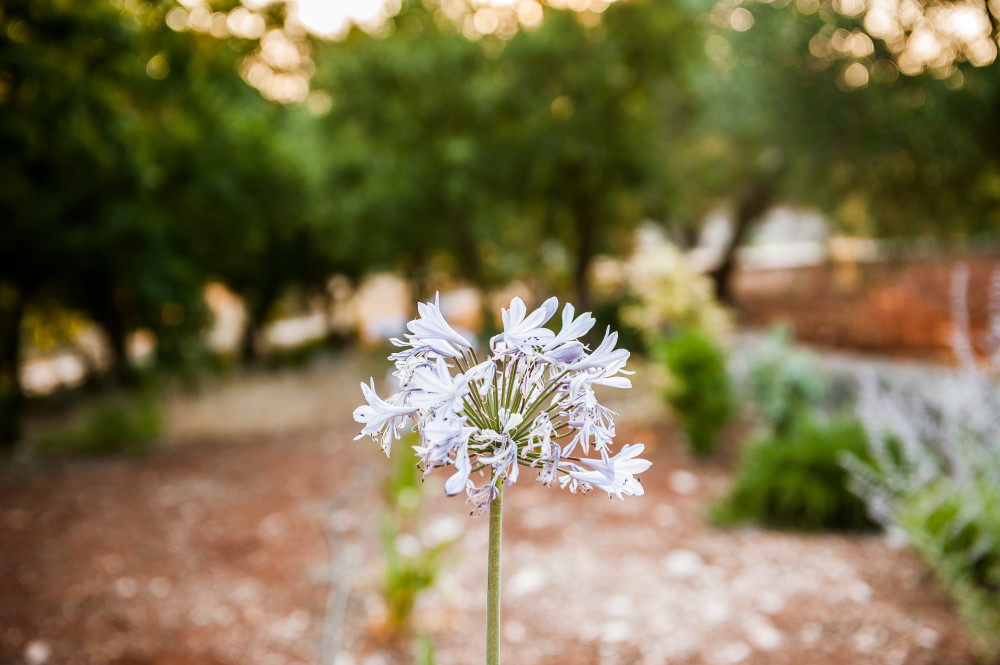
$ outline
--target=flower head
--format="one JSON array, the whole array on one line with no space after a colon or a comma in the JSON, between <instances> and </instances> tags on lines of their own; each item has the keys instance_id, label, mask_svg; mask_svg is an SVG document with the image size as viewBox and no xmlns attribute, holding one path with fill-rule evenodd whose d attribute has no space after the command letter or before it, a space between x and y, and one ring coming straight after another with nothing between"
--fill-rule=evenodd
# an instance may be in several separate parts
<instances>
[{"instance_id":1,"label":"flower head","mask_svg":"<svg viewBox=\"0 0 1000 665\"><path fill-rule=\"evenodd\" d=\"M439 306L439 296L436 295L434 303L418 303L418 309L419 317L409 322L406 328L411 332L405 335L406 341L395 339L391 340L393 344L403 347L411 347L410 354L422 352L432 352L441 357L452 358L460 356L464 349L472 349L472 344L464 337L453 329L444 318Z\"/></svg>"},{"instance_id":2,"label":"flower head","mask_svg":"<svg viewBox=\"0 0 1000 665\"><path fill-rule=\"evenodd\" d=\"M386 452L407 418L413 421L422 441L414 447L425 473L442 466L454 467L444 487L449 496L464 492L479 513L486 511L502 486L517 482L521 466L538 469L538 481L548 486L556 481L573 491L597 488L619 497L644 493L635 475L649 468L650 462L637 458L644 446L626 444L618 454L610 456L615 431L612 412L599 404L593 386L631 388L625 367L630 352L616 348L617 334L608 330L601 344L592 352L579 340L596 322L589 312L576 317L573 305L565 304L559 334L545 327L559 307L554 297L530 313L521 298L514 298L502 312L503 331L490 340L490 356L480 361L471 343L452 329L441 313L437 301L418 305L420 317L409 323L406 339L392 342L403 349L389 357L395 361L399 390L384 401L375 394L374 385L361 384L368 404L355 410L356 421L366 424L359 437L367 435L380 442ZM582 457L593 449L599 458Z\"/></svg>"}]
</instances>

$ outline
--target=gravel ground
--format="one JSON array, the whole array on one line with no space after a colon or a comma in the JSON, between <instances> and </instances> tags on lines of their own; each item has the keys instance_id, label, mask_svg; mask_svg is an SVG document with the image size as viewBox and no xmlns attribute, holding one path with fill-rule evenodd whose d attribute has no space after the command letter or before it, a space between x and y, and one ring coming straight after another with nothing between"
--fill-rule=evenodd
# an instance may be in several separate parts
<instances>
[{"instance_id":1,"label":"gravel ground","mask_svg":"<svg viewBox=\"0 0 1000 665\"><path fill-rule=\"evenodd\" d=\"M0 663L292 665L298 663L385 665L411 662L405 640L387 636L379 585L381 562L376 520L384 508L379 483L390 466L370 441L356 441L351 412L361 398L357 384L371 369L369 362L345 356L300 373L255 375L168 400L169 436L146 457L88 461L26 461L7 468L0 479ZM646 442L653 468L642 476L647 495L621 502L596 493L581 497L535 485L524 475L505 500L503 630L503 661L521 665L838 663L937 664L974 662L951 603L916 557L880 535L807 535L757 530L719 530L705 524L704 511L727 487L734 447L714 463L694 463L682 450L654 392L640 387L616 401L623 411L618 440ZM442 496L443 477L432 473L424 487L428 529L462 533L448 555L438 582L418 603L416 629L431 639L438 665L481 663L484 654L486 518L471 518L463 501ZM739 424L728 435L742 438Z\"/></svg>"}]
</instances>

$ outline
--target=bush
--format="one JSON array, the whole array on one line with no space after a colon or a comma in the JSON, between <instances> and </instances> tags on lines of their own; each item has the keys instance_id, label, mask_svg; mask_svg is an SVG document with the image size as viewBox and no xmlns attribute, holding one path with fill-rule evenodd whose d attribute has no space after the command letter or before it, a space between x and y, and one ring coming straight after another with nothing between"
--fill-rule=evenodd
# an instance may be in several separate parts
<instances>
[{"instance_id":1,"label":"bush","mask_svg":"<svg viewBox=\"0 0 1000 665\"><path fill-rule=\"evenodd\" d=\"M958 493L946 482L938 482L917 493L908 501L899 514L900 522L907 532L920 534L920 538L913 539L913 544L924 557L941 563L943 577L957 581L976 589L1000 592L1000 549L996 540L1000 535L1000 488L975 482L965 495ZM974 510L968 509L970 496L973 497ZM993 622L999 621L1000 617L993 616Z\"/></svg>"},{"instance_id":2,"label":"bush","mask_svg":"<svg viewBox=\"0 0 1000 665\"><path fill-rule=\"evenodd\" d=\"M666 238L657 226L645 226L636 231L636 250L624 266L626 288L629 296L621 307L621 321L630 327L640 331L648 346L653 346L659 338L680 328L701 330L717 338L733 329L732 315L715 298L715 288L711 278L697 271L680 248Z\"/></svg>"},{"instance_id":3,"label":"bush","mask_svg":"<svg viewBox=\"0 0 1000 665\"><path fill-rule=\"evenodd\" d=\"M84 455L106 455L120 453L136 453L146 451L162 433L164 424L158 403L152 391L144 391L137 396L128 398L114 397L105 397L86 408L70 425L53 430L40 437L39 444L42 449Z\"/></svg>"},{"instance_id":4,"label":"bush","mask_svg":"<svg viewBox=\"0 0 1000 665\"><path fill-rule=\"evenodd\" d=\"M843 461L851 472L855 490L865 499L873 516L887 526L901 530L920 555L935 570L955 598L967 624L979 639L987 658L1000 654L1000 453L1000 387L996 378L1000 373L1000 353L995 353L989 366L976 363L963 306L968 273L957 270L954 282L953 316L958 324L954 347L962 367L950 377L935 382L933 395L918 396L880 387L873 378L864 384L860 410L868 437L868 456L847 455ZM992 338L1000 343L1000 272L994 274Z\"/></svg>"},{"instance_id":5,"label":"bush","mask_svg":"<svg viewBox=\"0 0 1000 665\"><path fill-rule=\"evenodd\" d=\"M657 360L665 365L671 374L671 383L665 391L665 397L674 410L691 448L697 455L708 455L716 449L721 430L736 413L737 406L726 367L726 355L721 346L705 332L692 329L684 329L658 342L654 350Z\"/></svg>"},{"instance_id":6,"label":"bush","mask_svg":"<svg viewBox=\"0 0 1000 665\"><path fill-rule=\"evenodd\" d=\"M776 433L748 445L742 451L738 472L732 488L726 499L714 509L712 518L718 524L756 523L765 526L808 531L825 530L870 530L875 524L866 514L865 503L847 488L848 474L838 461L846 451L863 459L866 455L865 432L857 419L845 417L826 424L815 418L802 416L781 434Z\"/></svg>"},{"instance_id":7,"label":"bush","mask_svg":"<svg viewBox=\"0 0 1000 665\"><path fill-rule=\"evenodd\" d=\"M818 360L813 354L791 348L787 328L777 328L771 333L751 360L747 374L747 389L767 432L783 438L788 435L794 423L806 414L822 405L829 392L829 385L819 366Z\"/></svg>"}]
</instances>

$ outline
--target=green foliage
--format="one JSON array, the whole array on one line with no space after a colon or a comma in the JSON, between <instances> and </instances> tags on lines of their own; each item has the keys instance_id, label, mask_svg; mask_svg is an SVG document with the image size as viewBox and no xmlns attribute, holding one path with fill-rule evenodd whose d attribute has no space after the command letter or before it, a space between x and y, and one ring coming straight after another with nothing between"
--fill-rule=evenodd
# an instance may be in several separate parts
<instances>
[{"instance_id":1,"label":"green foliage","mask_svg":"<svg viewBox=\"0 0 1000 665\"><path fill-rule=\"evenodd\" d=\"M433 647L429 639L422 636L416 640L414 648L414 665L434 665L434 654Z\"/></svg>"},{"instance_id":2,"label":"green foliage","mask_svg":"<svg viewBox=\"0 0 1000 665\"><path fill-rule=\"evenodd\" d=\"M587 265L598 252L619 252L629 229L644 218L666 219L692 233L708 211L727 199L749 215L778 201L813 206L849 232L894 233L973 231L996 234L1000 195L1000 143L994 128L1000 81L997 68L958 63L950 78L900 76L883 42L851 63L828 44L837 29L861 31L864 21L824 11L805 16L793 3L745 3L755 20L746 32L731 30L724 5L648 0L613 3L599 15L545 7L541 25L509 36L467 40L436 3L405 2L380 37L355 29L341 42L300 37L316 70L309 86L332 101L329 113L269 103L237 74L258 42L166 26L173 2L9 0L0 15L0 289L0 414L20 410L17 327L25 309L50 301L81 312L104 328L120 366L125 368L124 339L139 328L156 334L158 360L181 366L197 356L189 343L207 322L200 295L207 280L222 280L245 300L249 321L244 354L254 356L254 332L266 322L283 290L317 291L330 274L394 268L417 280L420 293L434 272L448 272L487 288L529 275L555 289L576 288L579 307L587 309ZM849 90L842 75L849 64L870 73L870 85ZM280 3L263 12L270 31L284 19ZM212 11L232 11L236 2L210 1ZM951 158L940 160L940 145L950 145Z\"/></svg>"},{"instance_id":3,"label":"green foliage","mask_svg":"<svg viewBox=\"0 0 1000 665\"><path fill-rule=\"evenodd\" d=\"M336 100L330 114L320 121L333 139L327 162L328 189L340 193L323 205L364 233L349 234L345 241L374 265L400 267L410 276L423 280L433 267L442 267L480 285L504 284L526 272L558 283L568 276L579 291L586 292L585 269L596 252L613 250L625 230L658 207L658 166L665 153L649 148L660 140L658 120L666 107L662 81L678 74L677 47L692 42L691 17L669 2L615 3L602 14L600 25L586 25L575 12L546 8L546 19L536 31L521 31L508 40L469 41L430 4L412 2L391 20L391 36L379 39L357 31L343 42L317 47L315 85Z\"/></svg>"},{"instance_id":4,"label":"green foliage","mask_svg":"<svg viewBox=\"0 0 1000 665\"><path fill-rule=\"evenodd\" d=\"M846 452L860 456L866 455L865 432L856 419L844 418L827 423L801 414L785 432L778 432L745 446L741 454L737 475L729 495L713 510L713 521L722 524L757 523L765 526L808 531L825 530L870 530L874 525L867 515L864 502L849 490L846 483L848 475L838 460Z\"/></svg>"},{"instance_id":5,"label":"green foliage","mask_svg":"<svg viewBox=\"0 0 1000 665\"><path fill-rule=\"evenodd\" d=\"M899 526L905 530L912 544L952 591L974 632L982 637L994 649L1000 649L1000 541L1000 488L979 478L970 479L963 492L958 492L947 482L935 482L908 498L898 516Z\"/></svg>"},{"instance_id":6,"label":"green foliage","mask_svg":"<svg viewBox=\"0 0 1000 665\"><path fill-rule=\"evenodd\" d=\"M858 409L868 434L868 457L845 455L842 462L852 475L852 488L865 499L873 516L890 528L900 529L929 566L935 569L959 605L965 622L979 642L986 662L1000 656L1000 464L1000 352L1000 319L993 317L988 349L982 362L971 351L974 347L968 324L968 270L961 268L955 270L952 292L952 317L955 323L954 351L961 365L953 374L935 377L933 391L909 392L891 384L880 386L872 376L863 384ZM990 293L989 312L1000 312L1000 291Z\"/></svg>"},{"instance_id":7,"label":"green foliage","mask_svg":"<svg viewBox=\"0 0 1000 665\"><path fill-rule=\"evenodd\" d=\"M43 450L93 456L109 455L121 453L138 453L146 451L163 432L164 424L158 401L152 391L146 390L137 395L128 397L105 396L85 407L73 423L46 433L39 440L39 445Z\"/></svg>"},{"instance_id":8,"label":"green foliage","mask_svg":"<svg viewBox=\"0 0 1000 665\"><path fill-rule=\"evenodd\" d=\"M751 360L747 375L747 387L749 395L767 431L777 437L787 437L795 423L803 418L812 410L821 407L829 391L828 381L820 369L818 359L811 353L791 349L788 329L776 328L768 337Z\"/></svg>"},{"instance_id":9,"label":"green foliage","mask_svg":"<svg viewBox=\"0 0 1000 665\"><path fill-rule=\"evenodd\" d=\"M454 540L448 538L428 544L420 532L423 497L421 490L421 475L411 447L414 438L408 437L396 442L393 458L395 462L394 474L386 482L386 494L391 509L380 518L380 526L384 561L383 592L388 612L389 626L397 633L408 633L412 628L413 609L420 593L434 584L440 568L441 557Z\"/></svg>"},{"instance_id":10,"label":"green foliage","mask_svg":"<svg viewBox=\"0 0 1000 665\"><path fill-rule=\"evenodd\" d=\"M736 413L737 405L729 376L727 372L725 350L705 332L691 329L683 329L659 341L654 348L655 358L665 365L670 373L672 381L666 391L665 397L675 412L692 450L699 455L708 455L716 449L721 430Z\"/></svg>"}]
</instances>

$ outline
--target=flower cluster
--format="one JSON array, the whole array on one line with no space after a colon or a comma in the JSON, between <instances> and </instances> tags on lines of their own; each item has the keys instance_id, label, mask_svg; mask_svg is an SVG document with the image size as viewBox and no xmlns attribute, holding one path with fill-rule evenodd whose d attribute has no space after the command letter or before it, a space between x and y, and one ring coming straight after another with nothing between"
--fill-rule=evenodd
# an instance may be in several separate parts
<instances>
[{"instance_id":1,"label":"flower cluster","mask_svg":"<svg viewBox=\"0 0 1000 665\"><path fill-rule=\"evenodd\" d=\"M656 227L644 227L635 232L636 250L624 266L625 284L633 302L622 309L622 320L641 332L648 344L653 345L666 333L679 327L702 330L717 339L732 331L733 325L731 314L715 299L712 281L700 272L684 252L664 236L662 230Z\"/></svg>"},{"instance_id":2,"label":"flower cluster","mask_svg":"<svg viewBox=\"0 0 1000 665\"><path fill-rule=\"evenodd\" d=\"M618 335L608 329L601 344L591 352L579 339L596 324L589 312L576 317L573 305L567 303L562 312L562 325L558 334L544 326L557 311L558 301L554 297L529 314L521 298L514 298L502 314L503 331L490 340L489 355L481 361L472 343L447 323L437 302L418 304L419 317L409 323L405 340L391 340L402 350L388 357L395 362L399 390L383 401L375 392L374 381L361 387L368 403L355 410L354 419L365 426L357 439L367 435L379 442L387 456L402 427L413 422L422 442L414 448L425 472L450 464L455 470L444 486L450 496L465 492L478 513L486 510L503 484L509 486L518 480L520 466L538 469L538 482L583 491L598 488L620 497L644 493L634 475L649 468L650 462L638 458L644 445L625 445L615 456L610 454L615 431L612 412L597 402L593 386L632 387L624 368L630 352L615 348ZM476 471L486 481L478 487L472 479ZM587 458L592 449L599 457Z\"/></svg>"}]
</instances>

